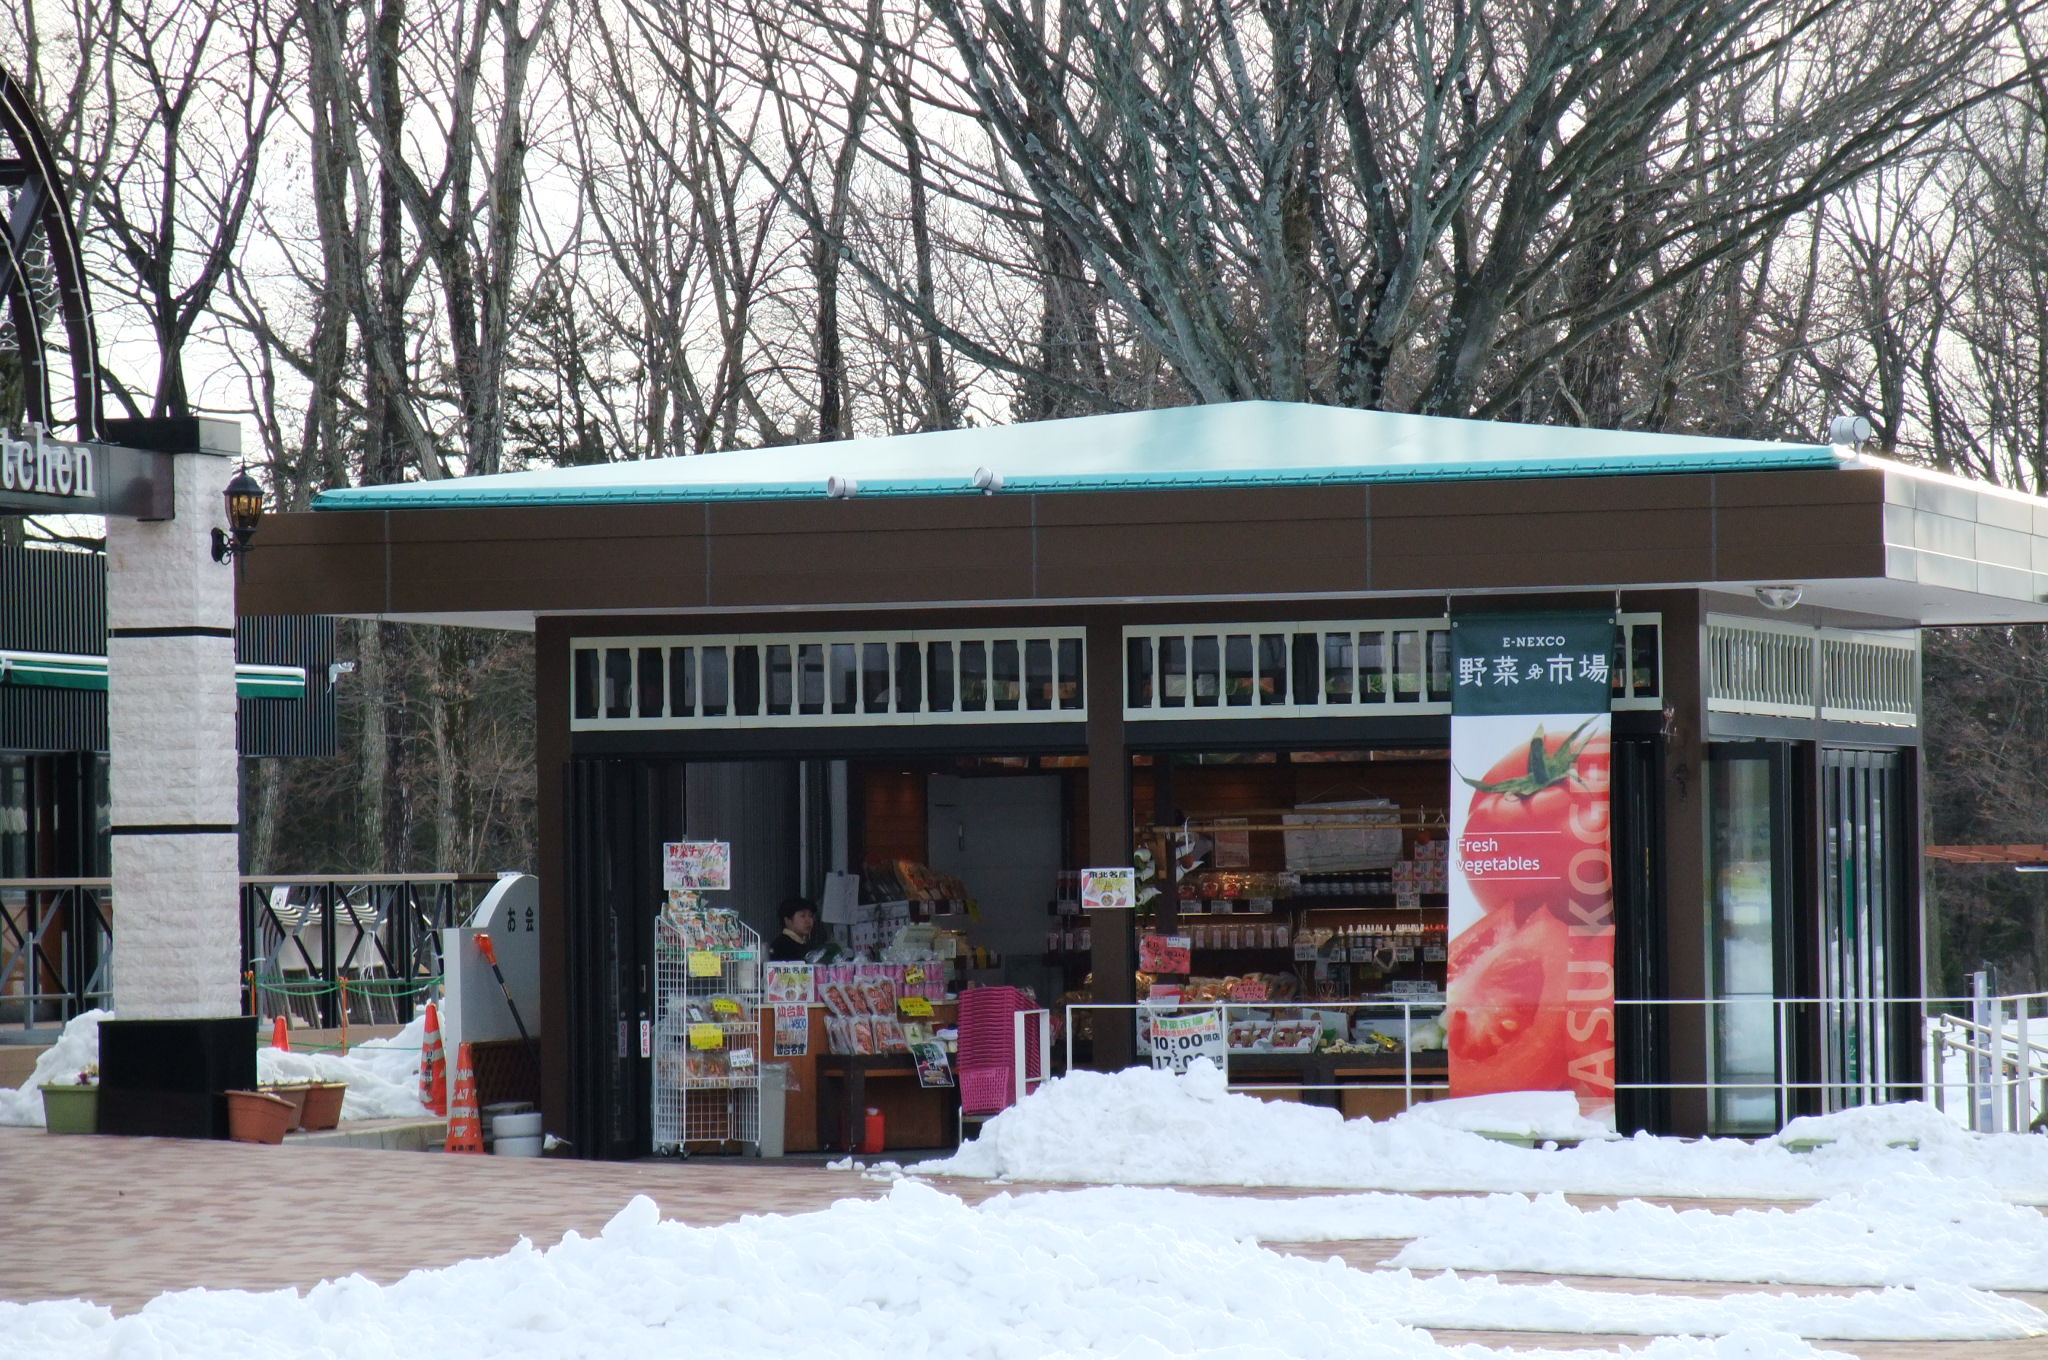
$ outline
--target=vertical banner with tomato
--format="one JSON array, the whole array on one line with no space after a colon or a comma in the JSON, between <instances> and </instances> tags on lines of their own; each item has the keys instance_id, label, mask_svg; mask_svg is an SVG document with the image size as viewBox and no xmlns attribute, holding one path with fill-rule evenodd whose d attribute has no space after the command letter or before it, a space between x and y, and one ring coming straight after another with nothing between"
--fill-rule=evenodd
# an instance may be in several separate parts
<instances>
[{"instance_id":1,"label":"vertical banner with tomato","mask_svg":"<svg viewBox=\"0 0 2048 1360\"><path fill-rule=\"evenodd\" d=\"M1615 1065L1613 906L1609 827L1611 617L1597 613L1459 617L1451 623L1454 672L1451 750L1448 1005L1445 1017L1453 1097L1516 1090L1571 1090L1587 1116L1612 1119Z\"/></svg>"}]
</instances>

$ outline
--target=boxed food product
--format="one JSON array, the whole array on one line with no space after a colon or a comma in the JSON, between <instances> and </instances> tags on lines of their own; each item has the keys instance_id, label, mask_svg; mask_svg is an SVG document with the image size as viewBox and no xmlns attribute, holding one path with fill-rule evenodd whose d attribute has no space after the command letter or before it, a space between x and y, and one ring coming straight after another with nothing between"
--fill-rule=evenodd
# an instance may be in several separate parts
<instances>
[{"instance_id":1,"label":"boxed food product","mask_svg":"<svg viewBox=\"0 0 2048 1360\"><path fill-rule=\"evenodd\" d=\"M1281 1053L1304 1053L1312 1051L1322 1036L1322 1024L1318 1019L1276 1021L1270 1028L1266 1037L1266 1043L1270 1051Z\"/></svg>"},{"instance_id":2,"label":"boxed food product","mask_svg":"<svg viewBox=\"0 0 2048 1360\"><path fill-rule=\"evenodd\" d=\"M1254 1051L1264 1048L1273 1028L1270 1022L1259 1020L1247 1019L1232 1021L1227 1028L1227 1046L1233 1051Z\"/></svg>"}]
</instances>

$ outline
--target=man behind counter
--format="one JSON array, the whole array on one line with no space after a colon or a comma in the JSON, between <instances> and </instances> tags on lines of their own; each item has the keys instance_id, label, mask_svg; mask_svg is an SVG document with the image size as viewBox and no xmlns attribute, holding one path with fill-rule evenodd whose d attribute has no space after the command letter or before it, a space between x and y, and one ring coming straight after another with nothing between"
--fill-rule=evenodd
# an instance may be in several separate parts
<instances>
[{"instance_id":1,"label":"man behind counter","mask_svg":"<svg viewBox=\"0 0 2048 1360\"><path fill-rule=\"evenodd\" d=\"M780 907L781 931L769 945L768 956L770 962L803 962L812 948L810 940L816 926L817 914L812 902L800 897L793 897L783 901Z\"/></svg>"}]
</instances>

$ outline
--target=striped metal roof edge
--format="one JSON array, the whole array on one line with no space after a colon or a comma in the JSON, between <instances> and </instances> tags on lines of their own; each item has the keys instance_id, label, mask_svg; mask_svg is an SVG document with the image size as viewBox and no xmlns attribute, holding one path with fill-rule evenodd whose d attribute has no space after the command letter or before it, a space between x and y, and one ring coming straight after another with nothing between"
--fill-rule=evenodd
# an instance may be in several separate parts
<instances>
[{"instance_id":1,"label":"striped metal roof edge","mask_svg":"<svg viewBox=\"0 0 2048 1360\"><path fill-rule=\"evenodd\" d=\"M1148 473L1063 474L1054 476L1007 475L1000 495L1179 489L1218 489L1443 481L1504 480L1528 477L1651 475L1840 467L1845 457L1829 446L1756 446L1720 453L1669 454L1627 459L1558 458L1492 462L1448 462L1365 466L1354 464L1309 468L1206 470ZM326 490L314 497L313 510L327 511L571 505L780 501L826 498L824 481L737 482L711 485L688 483L540 486L473 485L457 478L440 481ZM964 475L960 479L908 478L861 479L859 498L983 495Z\"/></svg>"}]
</instances>

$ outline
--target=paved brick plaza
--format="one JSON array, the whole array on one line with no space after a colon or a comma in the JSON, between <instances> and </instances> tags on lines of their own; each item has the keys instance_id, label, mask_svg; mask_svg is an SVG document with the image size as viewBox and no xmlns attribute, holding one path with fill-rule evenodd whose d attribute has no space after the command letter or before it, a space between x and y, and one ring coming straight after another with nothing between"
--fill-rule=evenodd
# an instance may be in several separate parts
<instances>
[{"instance_id":1,"label":"paved brick plaza","mask_svg":"<svg viewBox=\"0 0 2048 1360\"><path fill-rule=\"evenodd\" d=\"M0 1242L0 1299L20 1302L82 1296L127 1313L162 1291L194 1287L256 1289L309 1285L352 1272L386 1283L410 1271L503 1252L524 1235L545 1247L569 1230L593 1234L635 1193L649 1193L666 1215L700 1225L730 1221L748 1213L813 1211L844 1197L883 1194L884 1184L815 1165L701 1161L624 1164L501 1159L319 1147L51 1136L37 1130L0 1127ZM2048 1345L2036 1339L2001 1343L1822 1343L1865 1360L2040 1360ZM1586 1288L1717 1295L1761 1286L1503 1274L1504 1281L1557 1279ZM1439 1330L1438 1339L1500 1345L1637 1344L1643 1339ZM1367 1270L1399 1248L1399 1242L1365 1241L1279 1247L1315 1257L1336 1256ZM944 1181L945 1188L970 1200L1031 1187ZM1791 1286L1769 1287L1801 1293L1847 1292ZM1731 1211L1744 1203L1718 1200L1707 1207ZM2048 1294L2018 1295L2048 1308ZM1297 1190L1241 1192L1288 1196Z\"/></svg>"}]
</instances>

